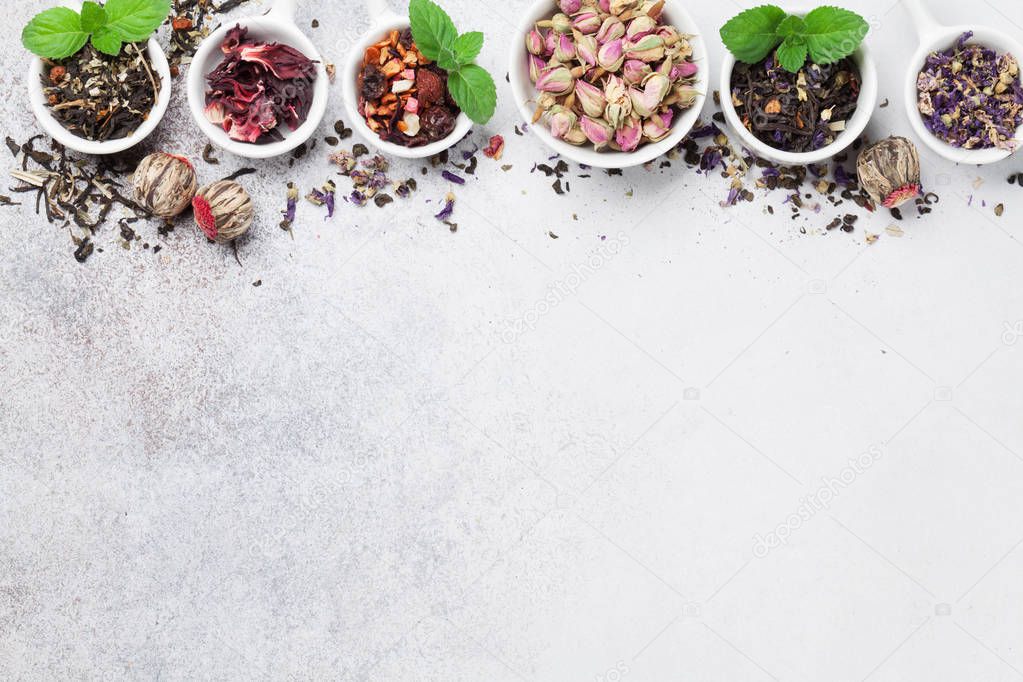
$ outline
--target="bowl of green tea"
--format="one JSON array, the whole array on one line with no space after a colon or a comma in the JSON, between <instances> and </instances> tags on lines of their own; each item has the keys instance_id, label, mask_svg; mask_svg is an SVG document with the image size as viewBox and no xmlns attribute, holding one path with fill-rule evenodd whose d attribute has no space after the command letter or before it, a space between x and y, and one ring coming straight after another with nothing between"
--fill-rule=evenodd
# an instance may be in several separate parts
<instances>
[{"instance_id":1,"label":"bowl of green tea","mask_svg":"<svg viewBox=\"0 0 1023 682\"><path fill-rule=\"evenodd\" d=\"M41 126L48 134L68 148L82 153L103 155L121 152L141 142L156 128L168 108L171 90L171 74L165 54L152 35L170 12L169 0L109 0L103 5L89 1L82 3L81 12L59 6L40 13L25 28L22 35L24 46L37 56L30 64L27 77L31 106Z\"/></svg>"},{"instance_id":2,"label":"bowl of green tea","mask_svg":"<svg viewBox=\"0 0 1023 682\"><path fill-rule=\"evenodd\" d=\"M759 157L793 165L819 163L843 151L862 134L873 112L877 97L877 69L863 40L870 25L856 13L833 6L820 7L804 14L791 14L773 5L763 5L740 13L721 28L721 37L728 49L721 74L721 106L726 119L747 146Z\"/></svg>"}]
</instances>

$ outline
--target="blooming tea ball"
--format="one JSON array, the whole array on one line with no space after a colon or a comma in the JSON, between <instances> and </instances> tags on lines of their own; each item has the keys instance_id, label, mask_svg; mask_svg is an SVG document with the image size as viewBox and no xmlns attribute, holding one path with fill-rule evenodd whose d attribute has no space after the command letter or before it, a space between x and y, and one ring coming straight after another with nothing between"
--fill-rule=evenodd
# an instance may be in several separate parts
<instances>
[{"instance_id":1,"label":"blooming tea ball","mask_svg":"<svg viewBox=\"0 0 1023 682\"><path fill-rule=\"evenodd\" d=\"M921 175L919 157L915 145L906 138L892 136L864 148L857 159L857 173L860 184L875 202L889 208L895 208L917 197L921 189Z\"/></svg>"},{"instance_id":2,"label":"blooming tea ball","mask_svg":"<svg viewBox=\"0 0 1023 682\"><path fill-rule=\"evenodd\" d=\"M156 152L144 158L136 169L133 178L134 199L142 206L159 218L172 218L183 212L190 204L197 190L197 177L192 165L186 158L161 152Z\"/></svg>"},{"instance_id":3,"label":"blooming tea ball","mask_svg":"<svg viewBox=\"0 0 1023 682\"><path fill-rule=\"evenodd\" d=\"M205 235L210 239L220 243L228 243L246 233L251 226L254 218L254 208L250 197L243 187L236 182L228 180L220 180L200 189L192 201L196 222Z\"/></svg>"}]
</instances>

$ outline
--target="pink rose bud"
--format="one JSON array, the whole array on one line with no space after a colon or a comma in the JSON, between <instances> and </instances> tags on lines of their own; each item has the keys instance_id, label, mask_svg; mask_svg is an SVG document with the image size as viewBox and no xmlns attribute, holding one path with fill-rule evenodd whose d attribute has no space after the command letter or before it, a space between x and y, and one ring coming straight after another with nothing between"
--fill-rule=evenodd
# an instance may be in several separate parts
<instances>
[{"instance_id":1,"label":"pink rose bud","mask_svg":"<svg viewBox=\"0 0 1023 682\"><path fill-rule=\"evenodd\" d=\"M576 54L581 63L586 66L595 66L597 62L598 45L596 39L591 35L584 35L577 33L575 35L575 44Z\"/></svg>"},{"instance_id":2,"label":"pink rose bud","mask_svg":"<svg viewBox=\"0 0 1023 682\"><path fill-rule=\"evenodd\" d=\"M543 71L547 66L545 61L539 57L534 55L529 55L529 70L531 81L535 84Z\"/></svg>"},{"instance_id":3,"label":"pink rose bud","mask_svg":"<svg viewBox=\"0 0 1023 682\"><path fill-rule=\"evenodd\" d=\"M554 53L554 59L565 64L575 59L576 53L576 47L570 35L561 35Z\"/></svg>"},{"instance_id":4,"label":"pink rose bud","mask_svg":"<svg viewBox=\"0 0 1023 682\"><path fill-rule=\"evenodd\" d=\"M612 132L609 126L603 121L586 116L582 116L579 122L580 128L590 142L594 145L598 151L609 144L612 136Z\"/></svg>"},{"instance_id":5,"label":"pink rose bud","mask_svg":"<svg viewBox=\"0 0 1023 682\"><path fill-rule=\"evenodd\" d=\"M552 136L556 139L564 139L577 123L577 115L570 110L560 106L556 106L551 109L548 119L549 127Z\"/></svg>"},{"instance_id":6,"label":"pink rose bud","mask_svg":"<svg viewBox=\"0 0 1023 682\"><path fill-rule=\"evenodd\" d=\"M538 29L534 28L526 34L526 46L529 53L533 55L542 55L546 48L546 43L544 35Z\"/></svg>"},{"instance_id":7,"label":"pink rose bud","mask_svg":"<svg viewBox=\"0 0 1023 682\"><path fill-rule=\"evenodd\" d=\"M647 62L657 61L663 58L664 54L664 43L662 38L655 34L649 34L635 41L630 41L626 47L625 52L625 56L630 59L636 59Z\"/></svg>"},{"instance_id":8,"label":"pink rose bud","mask_svg":"<svg viewBox=\"0 0 1023 682\"><path fill-rule=\"evenodd\" d=\"M667 47L671 47L682 41L682 36L674 26L662 26L657 31L658 34L662 39Z\"/></svg>"},{"instance_id":9,"label":"pink rose bud","mask_svg":"<svg viewBox=\"0 0 1023 682\"><path fill-rule=\"evenodd\" d=\"M665 137L670 133L674 110L669 108L663 112L657 113L652 116L643 123L643 135L651 141L655 142L659 141Z\"/></svg>"},{"instance_id":10,"label":"pink rose bud","mask_svg":"<svg viewBox=\"0 0 1023 682\"><path fill-rule=\"evenodd\" d=\"M626 32L626 37L635 40L651 33L657 28L657 24L653 19L646 15L642 15L629 22Z\"/></svg>"},{"instance_id":11,"label":"pink rose bud","mask_svg":"<svg viewBox=\"0 0 1023 682\"><path fill-rule=\"evenodd\" d=\"M582 107L586 115L593 117L602 117L606 106L606 101L602 90L599 88L583 80L578 80L575 84L575 91L576 99Z\"/></svg>"},{"instance_id":12,"label":"pink rose bud","mask_svg":"<svg viewBox=\"0 0 1023 682\"><path fill-rule=\"evenodd\" d=\"M599 66L609 72L615 72L620 69L624 61L623 41L620 39L616 39L602 45L598 50L597 59Z\"/></svg>"},{"instance_id":13,"label":"pink rose bud","mask_svg":"<svg viewBox=\"0 0 1023 682\"><path fill-rule=\"evenodd\" d=\"M692 62L682 62L672 66L670 78L673 82L684 78L692 77L698 73L698 67L696 63Z\"/></svg>"},{"instance_id":14,"label":"pink rose bud","mask_svg":"<svg viewBox=\"0 0 1023 682\"><path fill-rule=\"evenodd\" d=\"M567 14L573 14L579 11L581 7L581 0L559 0L559 6L561 11Z\"/></svg>"},{"instance_id":15,"label":"pink rose bud","mask_svg":"<svg viewBox=\"0 0 1023 682\"><path fill-rule=\"evenodd\" d=\"M598 0L598 6L602 11L606 13L610 12L610 0Z\"/></svg>"},{"instance_id":16,"label":"pink rose bud","mask_svg":"<svg viewBox=\"0 0 1023 682\"><path fill-rule=\"evenodd\" d=\"M556 66L554 67L549 67L541 73L536 83L536 89L541 92L547 92L556 95L561 95L566 94L572 90L574 85L574 80L569 69L562 66Z\"/></svg>"},{"instance_id":17,"label":"pink rose bud","mask_svg":"<svg viewBox=\"0 0 1023 682\"><path fill-rule=\"evenodd\" d=\"M624 37L625 33L625 27L622 21L616 17L610 16L604 20L596 36L598 43L603 44Z\"/></svg>"},{"instance_id":18,"label":"pink rose bud","mask_svg":"<svg viewBox=\"0 0 1023 682\"><path fill-rule=\"evenodd\" d=\"M618 147L624 152L631 152L637 148L642 138L642 127L639 118L635 116L630 116L622 126L615 131L615 141Z\"/></svg>"},{"instance_id":19,"label":"pink rose bud","mask_svg":"<svg viewBox=\"0 0 1023 682\"><path fill-rule=\"evenodd\" d=\"M652 69L647 63L637 60L631 59L625 61L622 75L627 83L634 85L640 84L647 75L651 73Z\"/></svg>"},{"instance_id":20,"label":"pink rose bud","mask_svg":"<svg viewBox=\"0 0 1023 682\"><path fill-rule=\"evenodd\" d=\"M670 81L664 76L658 73L653 73L646 79L642 90L635 88L630 88L629 93L632 104L632 109L635 113L644 118L651 116L659 107L661 102L672 87Z\"/></svg>"},{"instance_id":21,"label":"pink rose bud","mask_svg":"<svg viewBox=\"0 0 1023 682\"><path fill-rule=\"evenodd\" d=\"M598 32L602 25L601 19L599 15L593 12L583 12L573 19L573 28L583 34L594 34Z\"/></svg>"},{"instance_id":22,"label":"pink rose bud","mask_svg":"<svg viewBox=\"0 0 1023 682\"><path fill-rule=\"evenodd\" d=\"M548 32L545 38L545 48L543 56L548 57L552 56L557 48L559 41L559 32L553 31Z\"/></svg>"}]
</instances>

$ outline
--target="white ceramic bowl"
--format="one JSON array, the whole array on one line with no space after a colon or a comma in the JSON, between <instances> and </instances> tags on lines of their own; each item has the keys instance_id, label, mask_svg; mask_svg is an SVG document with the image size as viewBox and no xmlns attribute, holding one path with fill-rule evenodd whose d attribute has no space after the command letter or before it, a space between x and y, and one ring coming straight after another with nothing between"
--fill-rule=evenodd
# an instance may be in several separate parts
<instances>
[{"instance_id":1,"label":"white ceramic bowl","mask_svg":"<svg viewBox=\"0 0 1023 682\"><path fill-rule=\"evenodd\" d=\"M366 49L385 38L394 30L403 30L410 25L409 18L391 12L382 0L374 0L366 3L372 26L350 49L349 57L340 76L344 87L344 100L347 119L365 140L387 155L406 159L426 158L437 154L451 147L462 139L472 128L473 122L463 112L458 115L453 132L446 138L418 147L406 147L382 140L379 135L368 127L358 109L359 95L358 79Z\"/></svg>"},{"instance_id":2,"label":"white ceramic bowl","mask_svg":"<svg viewBox=\"0 0 1023 682\"><path fill-rule=\"evenodd\" d=\"M846 123L846 127L832 143L812 152L799 153L784 151L773 147L756 138L742 123L731 99L731 75L736 62L734 57L726 50L719 83L720 101L722 111L729 125L739 136L744 146L752 151L756 156L787 165L804 165L820 163L827 160L846 149L863 133L873 114L877 104L878 94L877 69L868 48L864 42L851 57L857 65L861 75L861 88L856 109Z\"/></svg>"},{"instance_id":3,"label":"white ceramic bowl","mask_svg":"<svg viewBox=\"0 0 1023 682\"><path fill-rule=\"evenodd\" d=\"M560 155L578 163L601 168L625 168L644 164L666 153L677 145L691 130L698 120L705 102L710 80L706 45L698 28L679 0L666 0L663 12L663 23L674 25L681 33L693 36L693 60L699 67L694 87L700 93L691 108L677 113L674 118L670 134L660 142L646 144L631 152L609 151L595 151L591 145L576 146L554 138L542 121L532 124L538 94L529 76L528 55L524 38L538 21L550 18L558 9L554 0L536 0L523 17L513 37L509 68L509 77L515 103L524 119L529 123L529 130Z\"/></svg>"},{"instance_id":4,"label":"white ceramic bowl","mask_svg":"<svg viewBox=\"0 0 1023 682\"><path fill-rule=\"evenodd\" d=\"M147 54L154 69L161 79L161 88L153 107L143 124L128 137L105 141L91 141L73 134L67 130L53 114L47 103L41 78L46 75L43 60L35 57L29 65L27 79L30 105L44 131L67 148L84 154L99 155L115 154L126 150L141 142L155 130L167 111L171 97L172 83L169 66L165 54L157 41L151 37L147 45Z\"/></svg>"},{"instance_id":5,"label":"white ceramic bowl","mask_svg":"<svg viewBox=\"0 0 1023 682\"><path fill-rule=\"evenodd\" d=\"M1012 155L1013 151L997 148L968 150L948 144L931 133L926 127L917 107L918 97L917 78L925 63L927 57L931 52L949 49L964 32L971 31L975 34L969 42L979 44L1001 53L1010 53L1018 59L1023 58L1023 46L1005 33L989 28L972 26L942 26L935 21L919 0L904 0L916 26L919 36L920 44L910 61L905 81L904 92L907 117L917 136L933 151L945 158L958 163L982 165L1001 161ZM1023 144L1023 125L1016 132L1015 139L1018 145Z\"/></svg>"},{"instance_id":6,"label":"white ceramic bowl","mask_svg":"<svg viewBox=\"0 0 1023 682\"><path fill-rule=\"evenodd\" d=\"M278 0L267 14L226 22L204 40L196 52L188 71L188 99L191 112L198 126L215 145L238 156L255 159L271 158L290 152L308 140L316 131L326 112L329 81L323 59L314 45L295 23L296 0ZM284 140L267 144L254 144L231 139L223 128L210 122L205 114L207 83L206 78L222 61L224 56L220 48L226 33L237 25L247 28L251 39L290 45L316 63L316 81L313 88L313 99L310 111L305 121L294 132L285 124L277 128Z\"/></svg>"}]
</instances>

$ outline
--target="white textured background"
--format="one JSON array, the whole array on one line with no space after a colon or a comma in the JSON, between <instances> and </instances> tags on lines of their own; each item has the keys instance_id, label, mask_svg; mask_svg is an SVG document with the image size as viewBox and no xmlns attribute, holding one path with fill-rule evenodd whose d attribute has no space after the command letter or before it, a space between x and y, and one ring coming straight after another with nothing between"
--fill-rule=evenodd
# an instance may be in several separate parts
<instances>
[{"instance_id":1,"label":"white textured background","mask_svg":"<svg viewBox=\"0 0 1023 682\"><path fill-rule=\"evenodd\" d=\"M925 154L926 181L943 199L928 220L906 219L901 240L884 233L888 217L861 219L855 234L819 233L831 214L803 223L764 215L764 201L723 212L717 204L727 189L678 165L575 180L561 198L530 167L548 155L536 140L512 134L515 114L503 82L498 116L474 139L504 133L510 173L481 156L478 177L458 191L455 235L432 218L447 185L415 164L396 164L395 177L420 177L420 192L383 210L343 206L332 223L303 202L293 240L276 227L287 178L310 189L332 173L320 152L294 166L274 161L246 180L263 216L236 261L185 224L165 238L139 227L161 253L121 250L113 225L97 238L105 251L78 265L67 233L20 209L2 209L0 222L0 679L572 681L1008 681L1023 678L1023 360L1022 190L1004 181L1019 159L988 170L951 166ZM872 20L888 108L878 111L870 134L909 133L898 92L914 40L903 8L886 0L849 2ZM46 2L8 3L0 68L2 131L23 139L36 128L25 103L19 27ZM511 27L526 0L446 0L461 27L487 31L484 62L503 78ZM301 16L326 56L340 63L349 37L365 26L360 2L304 2ZM938 1L934 8L945 20L995 23L1021 38L1023 10L1014 0ZM179 84L158 145L197 158L204 144L190 123ZM692 12L709 37L739 7L733 3L693 2ZM838 493L826 508L793 520L805 498L829 486ZM764 551L753 539L793 527L784 547ZM207 182L243 164L227 157L218 168L197 164ZM847 461L867 453L871 465L849 475ZM342 109L336 85L324 134Z\"/></svg>"}]
</instances>

